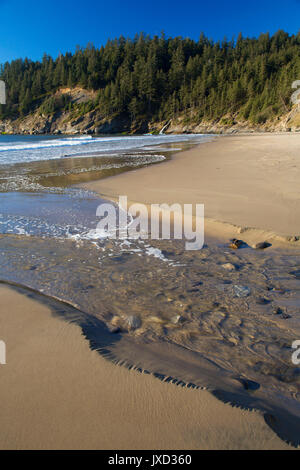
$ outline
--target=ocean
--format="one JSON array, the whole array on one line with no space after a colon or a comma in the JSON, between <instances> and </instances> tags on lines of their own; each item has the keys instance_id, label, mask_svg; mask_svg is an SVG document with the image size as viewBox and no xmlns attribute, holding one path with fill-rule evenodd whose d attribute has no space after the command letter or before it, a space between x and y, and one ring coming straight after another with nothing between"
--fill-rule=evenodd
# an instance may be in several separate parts
<instances>
[{"instance_id":1,"label":"ocean","mask_svg":"<svg viewBox=\"0 0 300 470\"><path fill-rule=\"evenodd\" d=\"M18 136L0 135L0 165L7 164L24 163L70 157L82 156L83 152L86 156L102 153L111 154L125 152L138 149L145 151L153 151L153 146L164 144L169 145L173 143L191 142L195 143L207 140L208 136L201 134L195 134L187 135L152 135L130 136L105 136L93 137L88 135L84 136ZM139 158L133 154L132 158ZM153 160L156 160L154 155Z\"/></svg>"}]
</instances>

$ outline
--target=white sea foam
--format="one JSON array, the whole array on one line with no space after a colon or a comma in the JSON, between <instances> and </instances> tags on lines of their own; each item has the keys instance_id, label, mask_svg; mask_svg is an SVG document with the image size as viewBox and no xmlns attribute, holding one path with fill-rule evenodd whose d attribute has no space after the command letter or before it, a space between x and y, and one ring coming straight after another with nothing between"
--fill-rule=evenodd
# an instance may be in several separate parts
<instances>
[{"instance_id":1,"label":"white sea foam","mask_svg":"<svg viewBox=\"0 0 300 470\"><path fill-rule=\"evenodd\" d=\"M126 156L118 154L115 159L111 158L115 163L104 163L96 165L91 165L86 168L73 168L58 169L54 172L44 173L42 177L57 177L82 174L85 173L106 171L114 169L129 168L133 168L160 162L166 159L163 155L155 154L137 154ZM37 175L29 175L21 173L22 174L5 175L1 175L2 182L0 184L0 192L19 191L50 192L65 193L65 188L43 186L38 182L41 176ZM126 162L121 160L125 158Z\"/></svg>"},{"instance_id":2,"label":"white sea foam","mask_svg":"<svg viewBox=\"0 0 300 470\"><path fill-rule=\"evenodd\" d=\"M36 143L32 142L28 143L22 142L15 144L6 145L0 143L0 152L9 151L27 150L40 149L52 147L72 146L81 145L87 144L91 142L90 138L83 137L85 138L78 137L80 138L69 138L53 140L48 140L40 141ZM94 140L97 141L97 139Z\"/></svg>"},{"instance_id":3,"label":"white sea foam","mask_svg":"<svg viewBox=\"0 0 300 470\"><path fill-rule=\"evenodd\" d=\"M102 240L107 238L111 235L108 231L102 230L93 229L86 232L85 232L74 234L67 233L67 238L76 241L86 240L93 241Z\"/></svg>"},{"instance_id":4,"label":"white sea foam","mask_svg":"<svg viewBox=\"0 0 300 470\"><path fill-rule=\"evenodd\" d=\"M119 152L137 149L141 149L147 146L153 148L154 145L188 141L199 142L203 142L212 138L209 136L200 134L190 135L185 134L183 135L163 135L155 136L151 135L139 136L111 136L107 137L77 136L53 137L53 138L37 136L12 136L0 135L0 164L12 164L22 162L28 162L44 160L48 160L82 154L86 156L92 155L96 152L111 153Z\"/></svg>"}]
</instances>

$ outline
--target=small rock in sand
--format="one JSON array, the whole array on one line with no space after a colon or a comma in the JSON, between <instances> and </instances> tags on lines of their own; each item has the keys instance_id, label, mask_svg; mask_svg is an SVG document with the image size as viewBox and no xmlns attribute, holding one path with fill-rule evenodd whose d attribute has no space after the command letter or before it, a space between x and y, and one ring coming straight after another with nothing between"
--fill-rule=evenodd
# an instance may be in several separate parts
<instances>
[{"instance_id":1,"label":"small rock in sand","mask_svg":"<svg viewBox=\"0 0 300 470\"><path fill-rule=\"evenodd\" d=\"M257 299L256 303L260 305L266 305L270 303L271 301L270 299L263 297L261 297Z\"/></svg>"},{"instance_id":2,"label":"small rock in sand","mask_svg":"<svg viewBox=\"0 0 300 470\"><path fill-rule=\"evenodd\" d=\"M267 289L269 290L267 291L274 292L279 294L283 294L287 291L285 289L278 287L273 286L269 286Z\"/></svg>"},{"instance_id":3,"label":"small rock in sand","mask_svg":"<svg viewBox=\"0 0 300 470\"><path fill-rule=\"evenodd\" d=\"M245 286L234 285L233 287L235 295L240 298L247 297L250 295L251 291L251 289L249 287Z\"/></svg>"},{"instance_id":4,"label":"small rock in sand","mask_svg":"<svg viewBox=\"0 0 300 470\"><path fill-rule=\"evenodd\" d=\"M261 250L265 249L273 245L271 245L271 244L265 241L264 242L260 242L254 245L253 246L254 249Z\"/></svg>"},{"instance_id":5,"label":"small rock in sand","mask_svg":"<svg viewBox=\"0 0 300 470\"><path fill-rule=\"evenodd\" d=\"M295 277L295 278L300 280L300 270L295 270L297 271L293 271L289 273L291 275Z\"/></svg>"},{"instance_id":6,"label":"small rock in sand","mask_svg":"<svg viewBox=\"0 0 300 470\"><path fill-rule=\"evenodd\" d=\"M280 307L276 307L274 311L274 314L277 315L281 315L285 313L284 309L283 309Z\"/></svg>"},{"instance_id":7,"label":"small rock in sand","mask_svg":"<svg viewBox=\"0 0 300 470\"><path fill-rule=\"evenodd\" d=\"M239 380L245 389L245 390L254 391L258 390L260 388L260 384L251 380L243 378L240 378Z\"/></svg>"},{"instance_id":8,"label":"small rock in sand","mask_svg":"<svg viewBox=\"0 0 300 470\"><path fill-rule=\"evenodd\" d=\"M231 242L229 246L229 247L233 249L238 249L245 243L241 240L239 240L234 238L229 241Z\"/></svg>"},{"instance_id":9,"label":"small rock in sand","mask_svg":"<svg viewBox=\"0 0 300 470\"><path fill-rule=\"evenodd\" d=\"M141 320L138 316L134 315L130 315L132 316L127 317L126 322L129 330L133 330L138 329L141 325Z\"/></svg>"},{"instance_id":10,"label":"small rock in sand","mask_svg":"<svg viewBox=\"0 0 300 470\"><path fill-rule=\"evenodd\" d=\"M284 319L289 319L291 318L291 314L290 316L286 311L286 308L277 307L274 311L274 315L281 315L281 318Z\"/></svg>"},{"instance_id":11,"label":"small rock in sand","mask_svg":"<svg viewBox=\"0 0 300 470\"><path fill-rule=\"evenodd\" d=\"M180 315L174 315L176 316L172 317L171 322L174 324L178 324L182 322L183 321L183 317Z\"/></svg>"},{"instance_id":12,"label":"small rock in sand","mask_svg":"<svg viewBox=\"0 0 300 470\"><path fill-rule=\"evenodd\" d=\"M283 319L288 319L292 318L291 315L287 314L288 313L283 313L282 316Z\"/></svg>"},{"instance_id":13,"label":"small rock in sand","mask_svg":"<svg viewBox=\"0 0 300 470\"><path fill-rule=\"evenodd\" d=\"M117 315L114 315L111 320L109 326L108 324L108 328L111 334L116 334L121 332L120 319Z\"/></svg>"},{"instance_id":14,"label":"small rock in sand","mask_svg":"<svg viewBox=\"0 0 300 470\"><path fill-rule=\"evenodd\" d=\"M121 332L121 331L120 327L111 325L108 328L110 333L113 334L117 334Z\"/></svg>"},{"instance_id":15,"label":"small rock in sand","mask_svg":"<svg viewBox=\"0 0 300 470\"><path fill-rule=\"evenodd\" d=\"M237 269L236 268L232 263L227 263L220 265L225 269L229 271L233 271Z\"/></svg>"}]
</instances>

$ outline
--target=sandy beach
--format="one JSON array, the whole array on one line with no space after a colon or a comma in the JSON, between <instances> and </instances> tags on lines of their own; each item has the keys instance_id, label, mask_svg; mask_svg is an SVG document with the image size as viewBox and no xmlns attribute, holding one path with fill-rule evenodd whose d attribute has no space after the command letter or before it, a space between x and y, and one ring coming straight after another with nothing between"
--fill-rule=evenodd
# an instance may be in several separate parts
<instances>
[{"instance_id":1,"label":"sandy beach","mask_svg":"<svg viewBox=\"0 0 300 470\"><path fill-rule=\"evenodd\" d=\"M0 389L1 417L0 449L204 449L285 449L290 448L270 430L259 413L242 410L223 404L207 392L177 387L172 384L163 383L154 377L116 366L90 349L79 327L54 317L49 307L10 288L0 286L0 323L1 339L7 343L7 364L0 366L1 385Z\"/></svg>"},{"instance_id":2,"label":"sandy beach","mask_svg":"<svg viewBox=\"0 0 300 470\"><path fill-rule=\"evenodd\" d=\"M97 182L91 182L83 186L96 191L105 197L114 199L121 195L126 195L130 201L148 204L155 203L205 204L206 234L224 238L242 232L246 242L253 243L266 239L283 238L300 234L300 208L299 203L300 193L298 177L300 168L299 152L300 148L300 134L258 134L246 136L231 136L217 137L214 142L204 143L191 150L177 154L171 160L155 166L123 174Z\"/></svg>"},{"instance_id":3,"label":"sandy beach","mask_svg":"<svg viewBox=\"0 0 300 470\"><path fill-rule=\"evenodd\" d=\"M138 255L140 250L124 253L124 248L109 242L99 249L69 240L63 243L18 235L1 237L1 261L5 278L66 302L84 312L82 318L58 312L39 295L0 286L0 338L7 344L7 364L0 366L1 433L0 449L65 449L291 449L279 436L297 445L299 441L299 405L293 398L299 392L298 375L290 360L290 346L298 330L297 279L290 274L297 266L297 257L290 257L280 250L226 250L223 245L210 245L196 253L184 251L177 245L165 245L166 259ZM129 201L146 203L204 203L206 212L206 234L225 240L237 234L249 244L268 239L274 246L297 247L299 242L287 242L287 236L300 234L297 175L299 168L298 154L300 135L222 136L185 152L175 154L170 161L83 185L112 200L126 194ZM106 327L105 337L95 328L84 327L86 313L102 325L120 325L122 334L112 335ZM114 361L152 372L142 373L116 365L93 349L92 345L104 345ZM250 285L251 296L244 300L234 295L231 284ZM197 385L197 390L157 380L151 373ZM125 330L129 314L138 315L142 326L135 331ZM289 315L273 315L274 308L285 313L286 304ZM229 273L223 266L229 262L235 269ZM183 322L175 323L173 318L179 315ZM199 388L208 388L213 394Z\"/></svg>"}]
</instances>

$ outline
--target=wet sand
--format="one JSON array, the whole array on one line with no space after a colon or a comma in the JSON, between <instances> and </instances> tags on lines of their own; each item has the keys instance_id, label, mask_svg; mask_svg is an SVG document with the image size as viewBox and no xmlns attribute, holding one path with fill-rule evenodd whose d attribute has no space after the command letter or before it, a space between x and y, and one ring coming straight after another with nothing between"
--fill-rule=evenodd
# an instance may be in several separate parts
<instances>
[{"instance_id":1,"label":"wet sand","mask_svg":"<svg viewBox=\"0 0 300 470\"><path fill-rule=\"evenodd\" d=\"M0 326L1 338L7 344L7 365L0 365L0 393L1 413L0 449L215 449L286 449L290 448L276 436L266 424L259 413L242 410L222 403L206 391L186 389L162 382L154 377L121 367L115 366L90 348L79 327L75 324L69 324L54 316L49 306L4 286L0 286Z\"/></svg>"},{"instance_id":2,"label":"wet sand","mask_svg":"<svg viewBox=\"0 0 300 470\"><path fill-rule=\"evenodd\" d=\"M147 168L109 178L104 181L93 182L83 185L89 189L95 190L106 198L116 198L120 195L126 195L130 201L148 204L155 203L205 204L206 235L211 234L224 238L243 231L243 239L249 243L254 243L263 239L278 239L300 234L300 189L299 182L300 160L300 134L263 134L261 135L217 137L214 142L202 144L188 151L174 155L172 159L155 167Z\"/></svg>"}]
</instances>

